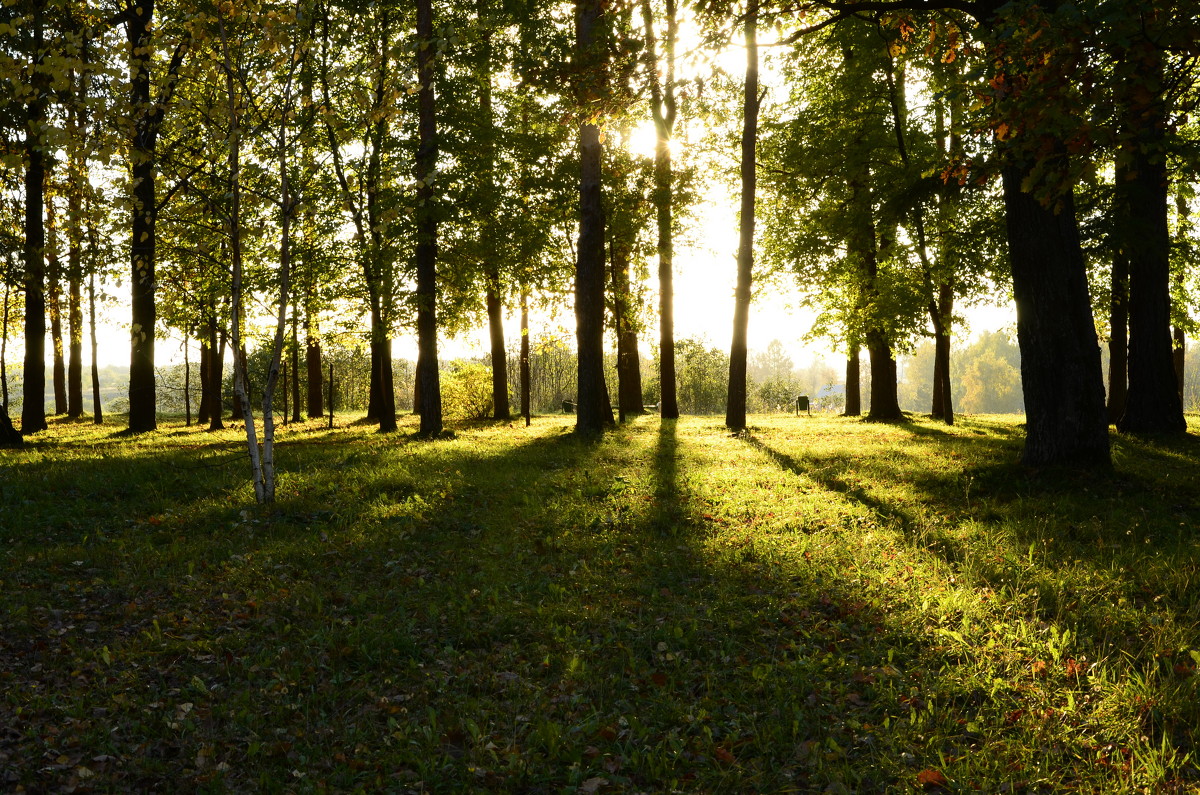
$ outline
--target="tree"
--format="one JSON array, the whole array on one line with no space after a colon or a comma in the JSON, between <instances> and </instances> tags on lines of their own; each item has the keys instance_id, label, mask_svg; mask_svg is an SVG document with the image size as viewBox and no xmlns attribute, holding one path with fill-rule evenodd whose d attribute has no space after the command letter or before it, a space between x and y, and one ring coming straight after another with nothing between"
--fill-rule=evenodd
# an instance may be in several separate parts
<instances>
[{"instance_id":1,"label":"tree","mask_svg":"<svg viewBox=\"0 0 1200 795\"><path fill-rule=\"evenodd\" d=\"M436 45L433 35L433 20L431 0L417 0L417 58L419 109L419 142L415 170L418 186L418 210L416 251L417 285L418 373L421 395L420 434L431 437L442 431L442 416L437 357L437 322L436 315L437 275L436 267L438 222L432 204L434 199L432 183L438 154L435 111L434 76L434 61Z\"/></svg>"},{"instance_id":2,"label":"tree","mask_svg":"<svg viewBox=\"0 0 1200 795\"><path fill-rule=\"evenodd\" d=\"M575 310L577 326L578 374L578 392L576 430L583 433L598 433L614 423L605 380L603 346L605 279L605 250L602 190L602 144L598 119L586 114L579 125L580 175L579 186L579 230L575 275ZM608 41L599 0L576 0L576 42L574 67L579 83L579 103L582 108L599 97L604 92Z\"/></svg>"},{"instance_id":3,"label":"tree","mask_svg":"<svg viewBox=\"0 0 1200 795\"><path fill-rule=\"evenodd\" d=\"M737 256L737 278L732 338L730 355L729 392L726 409L726 426L736 431L744 430L746 423L747 384L746 379L747 355L747 337L753 277L756 187L757 183L756 154L758 135L759 94L757 33L759 0L747 0L743 26L743 32L746 50L746 65L743 100L743 127L741 143L741 203L739 219L739 244Z\"/></svg>"},{"instance_id":4,"label":"tree","mask_svg":"<svg viewBox=\"0 0 1200 795\"><path fill-rule=\"evenodd\" d=\"M151 431L157 428L154 362L157 309L155 300L156 282L156 219L161 208L157 195L157 144L168 109L179 81L181 68L191 43L191 34L186 31L180 33L172 55L161 73L158 93L154 91L156 56L166 26L155 23L155 0L133 0L123 16L129 48L129 137L130 232L131 342L128 431L134 433Z\"/></svg>"},{"instance_id":5,"label":"tree","mask_svg":"<svg viewBox=\"0 0 1200 795\"><path fill-rule=\"evenodd\" d=\"M670 146L677 114L676 83L676 53L679 19L675 0L664 0L664 21L663 56L665 63L660 66L651 0L642 0L642 9L651 100L651 110L657 136L655 151L655 188L653 197L656 210L659 296L659 351L660 417L674 420L679 414L677 396L675 355L673 270L674 256L674 177ZM664 66L665 76L658 74Z\"/></svg>"}]
</instances>

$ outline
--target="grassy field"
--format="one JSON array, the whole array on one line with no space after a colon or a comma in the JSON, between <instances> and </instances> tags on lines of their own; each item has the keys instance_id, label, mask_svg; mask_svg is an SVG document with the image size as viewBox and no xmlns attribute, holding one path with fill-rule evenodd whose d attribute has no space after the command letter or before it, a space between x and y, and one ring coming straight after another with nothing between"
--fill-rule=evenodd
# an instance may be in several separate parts
<instances>
[{"instance_id":1,"label":"grassy field","mask_svg":"<svg viewBox=\"0 0 1200 795\"><path fill-rule=\"evenodd\" d=\"M254 506L238 430L214 433L174 426L129 440L86 424L54 424L24 449L0 451L0 780L2 791L531 792L1200 792L1200 676L1200 439L1160 442L1114 436L1115 471L1097 475L1018 467L1021 430L1012 417L965 417L952 429L922 419L886 425L839 418L754 417L748 434L734 438L713 418L637 419L595 443L575 438L565 417L540 417L527 429L521 423L458 426L455 439L416 442L414 420L390 437L362 425L293 425L281 431L279 503L265 510Z\"/></svg>"}]
</instances>

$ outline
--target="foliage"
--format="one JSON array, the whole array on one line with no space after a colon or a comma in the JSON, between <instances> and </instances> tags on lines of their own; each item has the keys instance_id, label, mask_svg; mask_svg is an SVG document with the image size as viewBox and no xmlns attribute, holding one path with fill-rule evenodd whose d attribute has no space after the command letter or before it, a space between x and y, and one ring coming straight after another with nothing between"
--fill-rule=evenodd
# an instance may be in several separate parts
<instances>
[{"instance_id":1,"label":"foliage","mask_svg":"<svg viewBox=\"0 0 1200 795\"><path fill-rule=\"evenodd\" d=\"M492 414L492 394L491 371L487 366L478 363L458 361L451 364L447 373L442 376L442 390L443 410L446 417L452 419L483 420Z\"/></svg>"}]
</instances>

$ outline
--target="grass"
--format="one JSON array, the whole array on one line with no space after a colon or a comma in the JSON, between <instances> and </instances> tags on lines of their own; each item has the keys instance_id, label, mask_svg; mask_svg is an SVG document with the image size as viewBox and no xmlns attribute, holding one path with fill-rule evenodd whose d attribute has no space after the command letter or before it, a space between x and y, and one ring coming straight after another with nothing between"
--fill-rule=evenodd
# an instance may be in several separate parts
<instances>
[{"instance_id":1,"label":"grass","mask_svg":"<svg viewBox=\"0 0 1200 795\"><path fill-rule=\"evenodd\" d=\"M454 439L415 441L415 420L387 437L363 425L293 425L280 430L278 504L254 507L238 430L214 433L174 425L130 440L114 438L117 427L56 423L22 450L0 451L0 784L4 791L525 792L1198 792L1200 616L1200 442L1114 437L1114 472L1032 471L1015 464L1022 433L1012 417L965 417L952 429L918 418L901 424L764 416L736 438L712 418L638 419L593 442L574 437L567 418L457 427Z\"/></svg>"}]
</instances>

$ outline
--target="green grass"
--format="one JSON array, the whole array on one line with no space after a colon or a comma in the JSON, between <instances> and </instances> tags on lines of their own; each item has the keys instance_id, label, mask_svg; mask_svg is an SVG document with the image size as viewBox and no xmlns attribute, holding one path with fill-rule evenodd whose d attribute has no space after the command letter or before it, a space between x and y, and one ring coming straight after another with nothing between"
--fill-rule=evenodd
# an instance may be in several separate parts
<instances>
[{"instance_id":1,"label":"green grass","mask_svg":"<svg viewBox=\"0 0 1200 795\"><path fill-rule=\"evenodd\" d=\"M748 434L732 437L715 418L638 419L595 442L575 438L566 417L539 417L528 430L520 423L458 426L453 440L415 441L415 420L388 437L362 425L294 425L280 430L278 504L254 507L240 434L171 426L133 439L113 437L118 427L57 423L22 450L0 452L0 790L351 792L1197 792L1200 659L1200 442L1114 438L1114 472L1033 471L1017 465L1022 429L1009 417L965 417L952 429L920 419L892 425L837 418L754 417Z\"/></svg>"}]
</instances>

